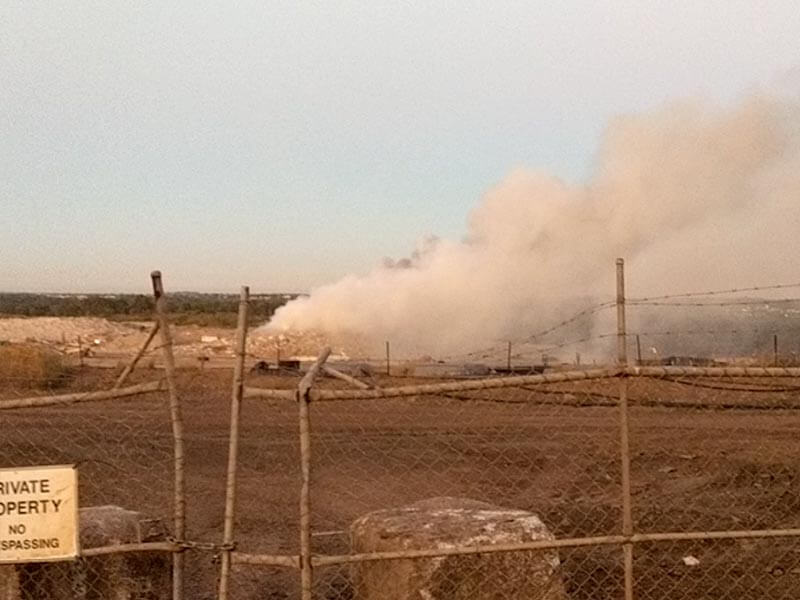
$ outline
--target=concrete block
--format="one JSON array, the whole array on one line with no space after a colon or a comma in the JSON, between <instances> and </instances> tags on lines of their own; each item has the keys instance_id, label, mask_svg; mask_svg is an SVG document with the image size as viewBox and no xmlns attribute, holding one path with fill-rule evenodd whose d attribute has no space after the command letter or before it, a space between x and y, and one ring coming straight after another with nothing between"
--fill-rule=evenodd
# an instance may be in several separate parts
<instances>
[{"instance_id":1,"label":"concrete block","mask_svg":"<svg viewBox=\"0 0 800 600\"><path fill-rule=\"evenodd\" d=\"M352 573L355 600L361 600L562 600L566 599L558 555L554 550L453 555L433 558L356 562ZM518 543L539 540L552 540L553 536L538 517L532 513L461 498L434 498L403 507L373 512L355 520L350 529L352 549L355 553L411 550L444 549L482 545Z\"/></svg>"}]
</instances>

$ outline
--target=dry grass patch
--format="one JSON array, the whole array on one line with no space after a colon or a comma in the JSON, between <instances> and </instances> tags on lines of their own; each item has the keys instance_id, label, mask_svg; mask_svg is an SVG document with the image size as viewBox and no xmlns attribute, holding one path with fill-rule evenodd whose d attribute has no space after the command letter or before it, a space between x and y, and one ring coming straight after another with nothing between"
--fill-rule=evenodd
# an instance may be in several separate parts
<instances>
[{"instance_id":1,"label":"dry grass patch","mask_svg":"<svg viewBox=\"0 0 800 600\"><path fill-rule=\"evenodd\" d=\"M58 352L41 345L16 343L0 343L0 380L7 380L12 381L19 385L42 388L58 384L66 374L66 369L61 356Z\"/></svg>"}]
</instances>

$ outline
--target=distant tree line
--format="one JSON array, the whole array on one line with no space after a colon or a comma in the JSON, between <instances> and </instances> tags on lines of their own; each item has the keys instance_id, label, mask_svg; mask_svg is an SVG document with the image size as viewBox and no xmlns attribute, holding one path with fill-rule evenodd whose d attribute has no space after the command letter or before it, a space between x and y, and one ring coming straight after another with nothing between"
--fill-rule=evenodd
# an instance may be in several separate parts
<instances>
[{"instance_id":1,"label":"distant tree line","mask_svg":"<svg viewBox=\"0 0 800 600\"><path fill-rule=\"evenodd\" d=\"M13 316L30 317L39 316L72 317L82 316L101 317L116 320L146 320L152 317L153 297L141 294L47 294L23 293L0 293L0 316ZM238 295L188 292L179 292L168 295L168 307L175 324L195 324L205 326L235 326L239 299ZM290 300L296 298L299 294L260 294L251 296L249 314L251 323L265 322L270 319L276 310Z\"/></svg>"}]
</instances>

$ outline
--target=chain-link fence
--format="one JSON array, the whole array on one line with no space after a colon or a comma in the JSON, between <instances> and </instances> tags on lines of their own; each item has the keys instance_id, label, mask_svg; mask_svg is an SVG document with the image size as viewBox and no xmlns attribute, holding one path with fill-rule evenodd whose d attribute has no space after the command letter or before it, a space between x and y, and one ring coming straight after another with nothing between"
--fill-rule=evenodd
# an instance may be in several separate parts
<instances>
[{"instance_id":1,"label":"chain-link fence","mask_svg":"<svg viewBox=\"0 0 800 600\"><path fill-rule=\"evenodd\" d=\"M280 540L259 549L254 541L239 543L231 558L229 597L242 598L362 599L557 598L796 598L800 585L800 499L792 457L797 454L800 424L800 370L792 365L792 327L781 328L784 352L779 352L776 332L745 335L739 315L782 305L758 299L700 300L693 294L634 300L627 316L639 333L626 329L624 286L620 275L617 301L600 303L521 342L544 361L531 375L517 376L510 343L470 353L466 358L494 361L493 370L507 374L439 383L416 382L408 371L402 385L386 377L356 380L325 369L326 352L294 391L250 382L243 390L246 424L257 409L270 425L269 444L285 448L291 443L296 462L274 454L270 479L282 482L270 490L260 485L265 500L283 494L272 517ZM693 322L680 327L656 311L671 308L676 297L682 306L729 306L736 316L702 330ZM236 507L237 523L251 519L262 500L240 479L240 499ZM548 353L577 348L574 361L548 361ZM679 341L703 331L704 342L681 350ZM651 343L658 336L672 339L671 345ZM585 359L614 353L616 360Z\"/></svg>"},{"instance_id":2,"label":"chain-link fence","mask_svg":"<svg viewBox=\"0 0 800 600\"><path fill-rule=\"evenodd\" d=\"M624 598L625 565L621 545L633 539L633 590L637 598L796 597L799 547L786 531L796 529L800 504L793 458L797 454L800 376L795 370L630 367L626 370L591 370L402 387L357 390L335 380L322 379L310 393L310 548L313 555L313 598L363 597L361 564L385 563L386 568L371 574L371 589L396 586L403 573L422 572L445 556L437 545L413 547L409 560L394 555L409 548L367 550L353 545L352 524L367 515L436 498L462 498L535 514L554 536L560 576L548 580L570 598ZM2 462L13 465L78 463L82 506L118 505L170 523L172 515L173 439L164 391L124 399L3 410ZM229 596L233 598L301 598L300 490L302 478L296 379L252 375L241 415L234 559ZM194 409L187 412L187 539L210 543L186 556L186 597L215 597L221 547L225 460L228 446L225 391L218 374L183 374L178 383ZM509 563L527 566L540 549L526 550L526 541L494 540L483 531L478 550L473 544L443 550L466 553L456 569L429 585L433 597L516 597L504 583ZM628 387L632 536L622 536L623 498L619 392L621 380ZM113 377L90 371L71 384L37 393L81 394L113 383ZM42 568L31 564L23 570L31 597L52 597L47 590L38 590ZM525 566L517 575L516 585L546 590ZM5 403L31 391L4 381ZM504 550L502 559L492 557L492 545ZM66 577L75 566L62 562Z\"/></svg>"},{"instance_id":3,"label":"chain-link fence","mask_svg":"<svg viewBox=\"0 0 800 600\"><path fill-rule=\"evenodd\" d=\"M426 597L437 598L626 598L625 547L631 548L627 597L652 598L795 597L800 586L800 558L794 536L800 535L800 497L793 458L800 449L800 369L628 367L361 390L323 381L308 393L308 531L311 587L303 593L300 577L284 573L277 579L258 567L257 546L248 544L246 557L232 572L234 598L305 597L325 599ZM287 537L285 557L303 568L302 521L297 519L301 474L293 463L295 484L277 508L283 512L271 530ZM248 404L280 412L282 427L270 431L271 444L280 445L299 412L288 394L280 401L272 397L278 392L248 389ZM553 536L520 535L503 529L502 522L534 514ZM544 582L532 565L555 556L559 565ZM271 544L264 562L274 570L281 544ZM242 521L250 518L260 500L239 504ZM485 528L463 537L477 517ZM448 545L430 529L439 527L451 538ZM487 504L475 514L466 500ZM276 459L272 472L291 473ZM449 512L457 523L442 523L442 514Z\"/></svg>"},{"instance_id":4,"label":"chain-link fence","mask_svg":"<svg viewBox=\"0 0 800 600\"><path fill-rule=\"evenodd\" d=\"M172 511L174 492L174 441L162 381L135 383L112 392L97 390L115 383L101 374L73 374L58 381L32 387L30 379L0 378L0 421L3 433L0 443L0 463L5 467L21 468L42 465L74 465L78 471L82 556L113 555L119 546L143 545L144 553L130 559L129 566L138 562L145 569L166 561L167 567L153 569L154 577L161 577L163 581L149 581L155 587L169 590L169 538L172 527ZM68 589L78 586L73 597L110 597L112 584L94 577L97 570L83 558L77 563L32 564L6 568L5 577L12 577L11 585L22 598L58 598Z\"/></svg>"},{"instance_id":5,"label":"chain-link fence","mask_svg":"<svg viewBox=\"0 0 800 600\"><path fill-rule=\"evenodd\" d=\"M37 382L0 370L0 459L3 465L76 464L80 472L80 504L85 510L115 506L137 514L137 538L108 538L83 548L78 562L16 567L17 585L23 598L111 598L119 593L84 566L93 557L140 556L123 574L142 583L131 599L156 598L159 585L175 598L342 600L402 599L520 599L797 598L800 585L800 495L794 461L800 442L800 369L793 366L788 338L775 350L775 332L759 334L753 347L766 349L734 356L727 327L707 347L656 346L654 340L680 330L658 311L673 311L673 297L630 300L601 303L532 336L530 350L548 359L560 349L575 357L517 370L504 344L474 355L470 359L498 358L489 376L390 377L347 370L323 355L305 374L246 369L255 357L246 356L247 289L242 294L232 394L230 373L213 370L176 371L169 358L170 338L157 337L164 369L117 372L80 369L77 376ZM674 298L701 311L724 300L713 295L710 303L688 294ZM737 310L769 309L762 300L725 301ZM599 317L601 325L588 326L580 320ZM65 597L59 579L75 588ZM162 305L157 327L167 327ZM160 583L147 575L167 573ZM791 339L790 326L778 332Z\"/></svg>"},{"instance_id":6,"label":"chain-link fence","mask_svg":"<svg viewBox=\"0 0 800 600\"><path fill-rule=\"evenodd\" d=\"M8 548L34 549L45 539L11 539L25 534L25 527L3 521L3 561L11 564L0 567L0 590L6 599L82 598L181 599L184 588L183 551L188 545L185 535L185 457L181 409L177 392L171 340L160 273L152 273L157 324L141 350L122 373L88 373L82 368L67 368L49 348L32 344L3 344L0 348L0 421L4 433L0 442L0 465L13 472L31 466L68 465L78 471L78 556L71 562L23 563ZM134 367L158 332L160 336L165 369L157 375L134 373ZM2 490L4 516L12 515L12 507L24 505L29 512L32 502L43 511L40 501L30 500L30 490L5 482Z\"/></svg>"}]
</instances>

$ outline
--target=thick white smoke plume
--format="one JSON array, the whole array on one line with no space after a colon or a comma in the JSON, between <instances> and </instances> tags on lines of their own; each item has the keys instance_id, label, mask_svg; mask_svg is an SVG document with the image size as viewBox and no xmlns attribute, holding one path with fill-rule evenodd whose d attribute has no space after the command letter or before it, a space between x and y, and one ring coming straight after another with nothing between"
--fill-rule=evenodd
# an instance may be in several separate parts
<instances>
[{"instance_id":1,"label":"thick white smoke plume","mask_svg":"<svg viewBox=\"0 0 800 600\"><path fill-rule=\"evenodd\" d=\"M627 258L631 292L645 294L800 280L800 111L795 103L756 97L733 108L721 109L689 103L671 106L656 113L618 119L610 125L597 158L594 177L585 185L569 185L545 173L523 170L514 172L486 195L470 215L467 235L461 242L427 238L410 258L383 264L364 277L351 276L314 290L308 298L297 299L278 311L269 329L315 329L334 333L354 332L379 342L387 339L403 350L438 354L463 352L505 339L521 339L570 313L592 298L609 299L614 293L614 257Z\"/></svg>"}]
</instances>

